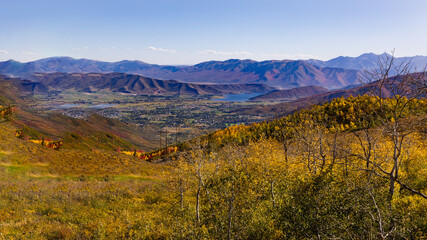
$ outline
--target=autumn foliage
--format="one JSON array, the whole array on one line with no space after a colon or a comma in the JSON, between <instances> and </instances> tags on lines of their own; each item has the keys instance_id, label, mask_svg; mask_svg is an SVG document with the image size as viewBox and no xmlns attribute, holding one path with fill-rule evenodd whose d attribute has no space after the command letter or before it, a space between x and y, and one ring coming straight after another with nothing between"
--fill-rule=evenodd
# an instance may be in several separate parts
<instances>
[{"instance_id":1,"label":"autumn foliage","mask_svg":"<svg viewBox=\"0 0 427 240\"><path fill-rule=\"evenodd\" d=\"M138 150L128 151L120 151L121 153L132 156L136 157L142 160L151 161L158 158L174 153L178 151L178 147L176 146L171 146L163 149L157 150L151 152L145 153L141 150L137 151Z\"/></svg>"},{"instance_id":2,"label":"autumn foliage","mask_svg":"<svg viewBox=\"0 0 427 240\"><path fill-rule=\"evenodd\" d=\"M59 152L45 148L51 141L36 138L25 129L18 130L8 123L0 124L0 202L1 236L7 239L248 239L424 239L427 235L426 209L427 179L427 139L426 130L427 102L423 99L381 99L368 95L336 99L328 103L300 111L280 119L249 125L239 125L214 132L179 145L148 152L133 150L116 137L99 133L89 140L74 132L66 137L67 142ZM106 147L96 148L101 141Z\"/></svg>"},{"instance_id":3,"label":"autumn foliage","mask_svg":"<svg viewBox=\"0 0 427 240\"><path fill-rule=\"evenodd\" d=\"M1 106L0 104L0 119L6 119L12 115L13 113L13 108L10 106Z\"/></svg>"},{"instance_id":4,"label":"autumn foliage","mask_svg":"<svg viewBox=\"0 0 427 240\"><path fill-rule=\"evenodd\" d=\"M50 139L43 139L45 138L39 139L30 139L23 129L18 129L20 130L16 130L16 132L15 136L18 138L26 140L34 143L39 144L48 148L51 148L55 150L59 150L62 146L63 144L63 140L59 140L55 141Z\"/></svg>"},{"instance_id":5,"label":"autumn foliage","mask_svg":"<svg viewBox=\"0 0 427 240\"><path fill-rule=\"evenodd\" d=\"M192 146L176 160L175 171L171 179L176 192L176 216L179 220L176 232L180 238L273 239L391 239L409 238L418 239L426 236L425 208L427 204L427 188L425 174L427 167L427 144L424 125L427 112L427 102L423 99L408 99L404 97L380 99L371 95L346 98L339 98L323 105L300 111L281 119L250 125L240 125L231 127L194 140Z\"/></svg>"},{"instance_id":6,"label":"autumn foliage","mask_svg":"<svg viewBox=\"0 0 427 240\"><path fill-rule=\"evenodd\" d=\"M296 129L304 125L310 123L314 125L321 126L330 133L341 132L355 131L367 128L371 128L380 125L382 120L379 111L386 106L385 113L385 118L390 121L394 121L391 112L387 113L388 109L396 108L396 102L393 98L381 99L373 96L365 95L355 97L333 99L332 101L321 105L316 105L309 109L305 110L301 110L293 114L280 119L249 125L236 125L223 130L219 130L208 135L205 139L213 144L217 146L223 146L230 143L244 145L252 141L256 141L262 137L271 138L281 141L285 138L291 138L294 134ZM402 112L402 117L417 116L427 114L427 101L422 99L408 99L404 97L398 104L407 106Z\"/></svg>"}]
</instances>

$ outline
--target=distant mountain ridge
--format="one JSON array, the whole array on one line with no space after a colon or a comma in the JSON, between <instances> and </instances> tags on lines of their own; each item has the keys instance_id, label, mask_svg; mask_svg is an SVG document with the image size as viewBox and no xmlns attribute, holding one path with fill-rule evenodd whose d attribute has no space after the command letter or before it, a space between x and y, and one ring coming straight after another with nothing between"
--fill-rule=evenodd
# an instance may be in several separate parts
<instances>
[{"instance_id":1,"label":"distant mountain ridge","mask_svg":"<svg viewBox=\"0 0 427 240\"><path fill-rule=\"evenodd\" d=\"M182 68L172 73L168 73L159 77L167 77L188 82L197 82L201 79L207 82L221 83L225 81L232 83L246 83L250 82L257 83L262 83L279 88L291 88L312 85L318 85L333 88L341 87L357 82L359 75L357 71L351 70L332 68L325 68L314 66L303 61L277 60L257 62L252 60L243 60L232 59L225 61L214 61L206 62L192 66Z\"/></svg>"},{"instance_id":2,"label":"distant mountain ridge","mask_svg":"<svg viewBox=\"0 0 427 240\"><path fill-rule=\"evenodd\" d=\"M366 70L370 70L377 67L379 58L391 57L391 55L384 53L379 55L372 53L366 53L356 57L346 57L342 56L325 61L318 60L312 59L305 61L309 63L321 67L326 67L339 68L352 69L361 71ZM414 72L421 71L426 67L427 63L427 56L416 56L412 57L395 57L395 64L398 65L404 62L410 62L413 68Z\"/></svg>"},{"instance_id":3,"label":"distant mountain ridge","mask_svg":"<svg viewBox=\"0 0 427 240\"><path fill-rule=\"evenodd\" d=\"M320 86L330 89L342 88L348 85L358 84L360 79L363 78L362 69L369 69L376 65L379 55L369 53L356 57L338 57L328 61L312 60L277 60L261 61L232 59L224 61L212 61L204 62L191 66L165 66L147 63L140 61L131 61L127 60L116 62L106 62L84 59L76 59L69 57L55 57L43 59L26 63L22 63L12 60L0 62L0 74L25 78L37 72L46 73L62 72L67 73L108 73L117 72L140 75L145 77L163 80L171 79L191 83L218 83L222 84L237 83L261 83L284 89L314 85ZM414 66L420 69L427 64L427 57L417 56L412 59ZM396 58L396 62L406 61L410 58Z\"/></svg>"},{"instance_id":4,"label":"distant mountain ridge","mask_svg":"<svg viewBox=\"0 0 427 240\"><path fill-rule=\"evenodd\" d=\"M26 77L33 82L26 80L22 83L25 90L32 92L36 91L46 92L50 90L56 90L60 91L67 90L71 90L83 92L112 92L153 95L154 94L173 94L196 95L202 95L206 94L215 95L219 95L235 93L260 92L267 92L275 89L264 84L196 84L179 82L174 80L161 80L144 77L137 75L121 73L62 73L36 73Z\"/></svg>"},{"instance_id":5,"label":"distant mountain ridge","mask_svg":"<svg viewBox=\"0 0 427 240\"><path fill-rule=\"evenodd\" d=\"M213 61L201 63L193 66L167 66L153 65L138 61L123 61L112 63L102 62L84 59L74 59L67 57L61 57L57 58L49 58L27 63L21 63L13 61L0 62L0 73L11 76L26 78L35 73L52 73L56 72L77 73L104 73L119 72L133 74L137 74L145 77L165 80L172 79L185 82L196 83L238 84L255 83L260 83L269 85L278 88L292 88L311 85L318 85L330 88L340 88L357 82L359 77L358 71L335 68L325 68L312 65L303 61L292 61L288 60L278 61L268 61L258 62L250 60L241 60L233 59L225 61Z\"/></svg>"}]
</instances>

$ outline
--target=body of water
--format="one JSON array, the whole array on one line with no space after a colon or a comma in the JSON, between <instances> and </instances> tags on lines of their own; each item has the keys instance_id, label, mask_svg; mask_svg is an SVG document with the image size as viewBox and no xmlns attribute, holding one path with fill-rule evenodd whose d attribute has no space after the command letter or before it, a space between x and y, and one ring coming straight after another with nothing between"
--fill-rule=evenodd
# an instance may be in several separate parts
<instances>
[{"instance_id":1,"label":"body of water","mask_svg":"<svg viewBox=\"0 0 427 240\"><path fill-rule=\"evenodd\" d=\"M64 109L67 108L71 108L81 106L78 104L64 104L57 107L58 108Z\"/></svg>"},{"instance_id":2,"label":"body of water","mask_svg":"<svg viewBox=\"0 0 427 240\"><path fill-rule=\"evenodd\" d=\"M99 104L95 105L87 106L90 108L94 108L99 109L111 107L116 106L116 104ZM60 105L55 108L65 109L69 108L78 107L82 106L82 104L62 104L64 105Z\"/></svg>"},{"instance_id":3,"label":"body of water","mask_svg":"<svg viewBox=\"0 0 427 240\"><path fill-rule=\"evenodd\" d=\"M215 101L220 101L237 102L241 102L246 101L253 97L259 96L260 95L264 93L243 93L241 94L227 94L224 98L214 99L211 100Z\"/></svg>"},{"instance_id":4,"label":"body of water","mask_svg":"<svg viewBox=\"0 0 427 240\"><path fill-rule=\"evenodd\" d=\"M116 104L100 104L96 105L90 106L90 108L95 108L99 109L103 108L112 107L116 106Z\"/></svg>"}]
</instances>

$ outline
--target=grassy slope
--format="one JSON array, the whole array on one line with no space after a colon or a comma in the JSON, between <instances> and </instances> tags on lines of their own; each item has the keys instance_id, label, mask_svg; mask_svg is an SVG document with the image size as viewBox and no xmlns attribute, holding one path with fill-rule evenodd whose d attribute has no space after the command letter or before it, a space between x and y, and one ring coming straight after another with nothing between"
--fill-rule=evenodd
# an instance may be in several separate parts
<instances>
[{"instance_id":1,"label":"grassy slope","mask_svg":"<svg viewBox=\"0 0 427 240\"><path fill-rule=\"evenodd\" d=\"M63 149L59 151L53 150L34 143L16 138L15 133L16 127L9 122L0 123L0 239L90 239L133 238L138 236L128 234L137 234L142 238L161 235L164 230L158 222L164 222L171 221L156 213L168 211L163 206L169 200L167 190L164 185L165 179L164 173L168 173L168 167L160 164L154 164L147 162L109 150ZM133 233L128 227L138 232Z\"/></svg>"},{"instance_id":2,"label":"grassy slope","mask_svg":"<svg viewBox=\"0 0 427 240\"><path fill-rule=\"evenodd\" d=\"M92 115L86 120L71 118L67 116L59 114L53 114L43 117L43 118L23 110L18 109L16 113L16 122L18 127L29 126L35 129L42 134L46 136L58 139L61 138L65 138L71 133L76 133L92 140L92 144L97 144L93 139L99 139L101 134L105 138L112 135L114 139L121 138L121 148L132 149L136 149L151 150L157 146L157 141L153 138L154 134L154 129L144 129L132 124L127 124L114 119L110 119L99 115ZM109 147L111 150L118 147L113 145ZM104 142L111 145L107 138Z\"/></svg>"},{"instance_id":3,"label":"grassy slope","mask_svg":"<svg viewBox=\"0 0 427 240\"><path fill-rule=\"evenodd\" d=\"M74 143L75 148L68 147L58 151L50 149L35 143L16 138L15 135L16 127L7 122L0 125L0 150L2 154L0 159L4 164L33 165L43 166L43 174L66 175L87 175L100 176L114 174L156 175L159 168L163 166L158 166L111 150L99 148L95 145L90 149L81 145L90 144L88 140L79 144L77 139Z\"/></svg>"}]
</instances>

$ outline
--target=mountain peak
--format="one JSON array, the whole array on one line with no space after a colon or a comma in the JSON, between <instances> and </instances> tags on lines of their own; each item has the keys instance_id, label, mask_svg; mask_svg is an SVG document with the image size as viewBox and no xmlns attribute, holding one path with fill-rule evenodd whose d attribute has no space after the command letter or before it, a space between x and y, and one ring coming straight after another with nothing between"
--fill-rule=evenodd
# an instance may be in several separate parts
<instances>
[{"instance_id":1,"label":"mountain peak","mask_svg":"<svg viewBox=\"0 0 427 240\"><path fill-rule=\"evenodd\" d=\"M375 57L380 56L374 53L370 52L371 53L366 53L362 54L356 58L371 57Z\"/></svg>"},{"instance_id":2,"label":"mountain peak","mask_svg":"<svg viewBox=\"0 0 427 240\"><path fill-rule=\"evenodd\" d=\"M51 57L40 59L33 62L40 61L50 61L65 60L70 61L77 60L77 59L67 56L54 56L56 57Z\"/></svg>"}]
</instances>

